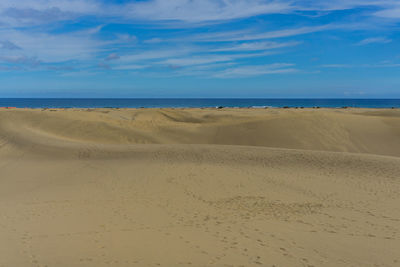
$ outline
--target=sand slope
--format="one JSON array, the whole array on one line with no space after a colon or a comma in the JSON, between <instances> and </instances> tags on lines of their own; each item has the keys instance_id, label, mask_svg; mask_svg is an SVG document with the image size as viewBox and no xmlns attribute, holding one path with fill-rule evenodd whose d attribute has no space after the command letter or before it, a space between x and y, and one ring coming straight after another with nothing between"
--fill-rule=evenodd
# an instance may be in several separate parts
<instances>
[{"instance_id":1,"label":"sand slope","mask_svg":"<svg viewBox=\"0 0 400 267\"><path fill-rule=\"evenodd\" d=\"M16 134L23 134L25 138L34 138L34 142L41 137L61 139L77 142L88 143L123 144L214 144L260 146L283 148L365 153L400 156L400 110L325 109L314 110L310 109L300 110L286 109L225 109L221 110L209 109L174 110L170 109L128 109L118 110L112 109L80 110L62 110L1 110L0 115L0 127L3 136L8 134L9 138L15 138Z\"/></svg>"},{"instance_id":2,"label":"sand slope","mask_svg":"<svg viewBox=\"0 0 400 267\"><path fill-rule=\"evenodd\" d=\"M0 266L274 266L396 266L400 264L400 157L400 114L397 110L119 110L89 110L54 111L26 110L0 110Z\"/></svg>"}]
</instances>

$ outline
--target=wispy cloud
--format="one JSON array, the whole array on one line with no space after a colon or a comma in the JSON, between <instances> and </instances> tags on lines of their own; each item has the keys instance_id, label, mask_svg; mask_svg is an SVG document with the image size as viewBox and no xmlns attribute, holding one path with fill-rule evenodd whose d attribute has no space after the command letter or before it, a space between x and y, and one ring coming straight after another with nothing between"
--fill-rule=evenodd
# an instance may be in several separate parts
<instances>
[{"instance_id":1,"label":"wispy cloud","mask_svg":"<svg viewBox=\"0 0 400 267\"><path fill-rule=\"evenodd\" d=\"M392 40L385 37L373 37L371 38L367 38L362 40L355 45L360 45L360 46L364 45L375 44L384 44L392 42Z\"/></svg>"},{"instance_id":2,"label":"wispy cloud","mask_svg":"<svg viewBox=\"0 0 400 267\"><path fill-rule=\"evenodd\" d=\"M28 25L28 26L40 24L47 24L52 22L73 19L82 16L92 15L101 13L101 2L93 0L25 0L20 0L16 1L12 0L2 0L0 4L0 12L1 16L0 21L11 26L21 26Z\"/></svg>"},{"instance_id":3,"label":"wispy cloud","mask_svg":"<svg viewBox=\"0 0 400 267\"><path fill-rule=\"evenodd\" d=\"M255 51L268 50L287 47L296 46L300 44L302 42L294 41L286 42L278 43L280 42L263 41L265 42L260 42L242 43L224 47L213 50L216 51Z\"/></svg>"},{"instance_id":4,"label":"wispy cloud","mask_svg":"<svg viewBox=\"0 0 400 267\"><path fill-rule=\"evenodd\" d=\"M222 62L228 62L233 60L234 58L231 56L220 55L216 55L212 56L213 55L208 55L206 56L187 57L179 58L172 58L159 62L159 64L175 66L187 66L200 65L213 63Z\"/></svg>"},{"instance_id":5,"label":"wispy cloud","mask_svg":"<svg viewBox=\"0 0 400 267\"><path fill-rule=\"evenodd\" d=\"M390 19L400 19L400 5L397 1L397 5L395 7L389 8L382 10L378 11L375 13L374 14L375 16Z\"/></svg>"},{"instance_id":6,"label":"wispy cloud","mask_svg":"<svg viewBox=\"0 0 400 267\"><path fill-rule=\"evenodd\" d=\"M130 64L139 62L148 61L158 61L164 59L170 58L179 57L192 54L198 52L200 48L192 47L172 47L168 48L162 48L144 49L138 50L132 53L128 53L120 56L119 63L126 63Z\"/></svg>"},{"instance_id":7,"label":"wispy cloud","mask_svg":"<svg viewBox=\"0 0 400 267\"><path fill-rule=\"evenodd\" d=\"M129 19L147 21L179 21L189 23L215 22L246 18L260 15L273 14L292 14L298 12L305 12L309 11L322 12L329 12L341 10L346 10L358 8L376 8L381 10L373 15L391 18L399 18L399 12L400 8L397 0L333 0L329 1L311 0L207 0L149 0L130 3L120 6L109 7L110 13L118 14Z\"/></svg>"},{"instance_id":8,"label":"wispy cloud","mask_svg":"<svg viewBox=\"0 0 400 267\"><path fill-rule=\"evenodd\" d=\"M126 65L118 65L114 67L113 68L113 69L118 70L136 70L143 69L149 67L146 65L140 65L128 64Z\"/></svg>"},{"instance_id":9,"label":"wispy cloud","mask_svg":"<svg viewBox=\"0 0 400 267\"><path fill-rule=\"evenodd\" d=\"M224 55L216 54L211 54L192 56L179 57L175 58L173 57L156 63L164 65L181 66L179 67L186 66L192 66L209 64L213 63L230 62L237 60L249 58L255 58L255 57L259 58L274 54L274 52L266 51L265 52L255 53L250 53L228 54L222 54Z\"/></svg>"},{"instance_id":10,"label":"wispy cloud","mask_svg":"<svg viewBox=\"0 0 400 267\"><path fill-rule=\"evenodd\" d=\"M154 37L156 38L147 39L149 40L144 40L144 43L147 44L158 44L162 42L163 40L160 38Z\"/></svg>"},{"instance_id":11,"label":"wispy cloud","mask_svg":"<svg viewBox=\"0 0 400 267\"><path fill-rule=\"evenodd\" d=\"M7 40L3 41L0 41L0 49L13 50L21 50L21 48L17 45L14 43Z\"/></svg>"},{"instance_id":12,"label":"wispy cloud","mask_svg":"<svg viewBox=\"0 0 400 267\"><path fill-rule=\"evenodd\" d=\"M323 68L353 68L354 66L355 65L347 64L325 64L320 66Z\"/></svg>"},{"instance_id":13,"label":"wispy cloud","mask_svg":"<svg viewBox=\"0 0 400 267\"><path fill-rule=\"evenodd\" d=\"M380 63L360 64L325 64L320 66L320 67L325 68L339 69L348 68L395 68L400 67L400 63L386 62L382 62Z\"/></svg>"},{"instance_id":14,"label":"wispy cloud","mask_svg":"<svg viewBox=\"0 0 400 267\"><path fill-rule=\"evenodd\" d=\"M137 19L152 20L170 20L192 22L213 21L228 20L248 17L265 14L287 13L291 8L289 1L274 1L252 0L171 0L167 1L161 0L151 0L149 1L140 1L129 4L125 6L126 10L126 16Z\"/></svg>"},{"instance_id":15,"label":"wispy cloud","mask_svg":"<svg viewBox=\"0 0 400 267\"><path fill-rule=\"evenodd\" d=\"M211 42L223 42L260 40L274 39L279 38L290 37L312 33L333 29L337 29L338 27L337 25L329 24L328 25L310 26L277 30L273 31L260 32L256 33L246 33L234 31L230 32L222 32L207 34L200 34L192 37L195 41Z\"/></svg>"},{"instance_id":16,"label":"wispy cloud","mask_svg":"<svg viewBox=\"0 0 400 267\"><path fill-rule=\"evenodd\" d=\"M119 59L121 57L116 53L112 53L108 55L105 59L106 61L110 61Z\"/></svg>"},{"instance_id":17,"label":"wispy cloud","mask_svg":"<svg viewBox=\"0 0 400 267\"><path fill-rule=\"evenodd\" d=\"M273 64L266 65L246 66L241 66L227 69L218 73L214 74L214 77L221 78L240 78L244 77L257 76L271 74L281 74L297 72L299 71L295 68L293 68L294 64L284 63L277 63Z\"/></svg>"},{"instance_id":18,"label":"wispy cloud","mask_svg":"<svg viewBox=\"0 0 400 267\"><path fill-rule=\"evenodd\" d=\"M0 62L7 63L9 63L24 66L34 67L39 65L40 63L41 65L41 61L34 57L18 56L0 56Z\"/></svg>"},{"instance_id":19,"label":"wispy cloud","mask_svg":"<svg viewBox=\"0 0 400 267\"><path fill-rule=\"evenodd\" d=\"M293 6L298 10L328 11L343 10L358 8L367 7L376 7L385 8L394 6L398 4L398 0L333 0L329 1L311 0L303 1L305 0L298 0L293 2Z\"/></svg>"},{"instance_id":20,"label":"wispy cloud","mask_svg":"<svg viewBox=\"0 0 400 267\"><path fill-rule=\"evenodd\" d=\"M81 60L90 58L90 56L99 51L102 46L108 43L97 40L91 35L93 33L93 29L61 34L53 34L41 32L34 32L14 30L0 30L0 35L6 39L10 40L7 47L11 47L11 43L17 44L19 49L15 49L14 53L18 53L20 55L27 55L34 56L46 62L56 62L74 60ZM3 54L0 49L0 55ZM98 30L97 26L94 30Z\"/></svg>"}]
</instances>

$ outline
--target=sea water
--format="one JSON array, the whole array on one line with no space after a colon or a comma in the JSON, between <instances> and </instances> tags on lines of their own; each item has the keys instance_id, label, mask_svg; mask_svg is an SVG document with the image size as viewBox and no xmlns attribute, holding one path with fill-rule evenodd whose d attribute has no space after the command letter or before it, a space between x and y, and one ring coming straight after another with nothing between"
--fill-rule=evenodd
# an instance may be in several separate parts
<instances>
[{"instance_id":1,"label":"sea water","mask_svg":"<svg viewBox=\"0 0 400 267\"><path fill-rule=\"evenodd\" d=\"M77 99L71 98L0 98L0 107L37 108L179 108L190 107L194 108L221 107L251 107L255 108L274 107L315 107L338 108L346 107L369 108L400 108L400 99L269 99L231 98L161 98L126 98L122 99L112 98L81 98Z\"/></svg>"}]
</instances>

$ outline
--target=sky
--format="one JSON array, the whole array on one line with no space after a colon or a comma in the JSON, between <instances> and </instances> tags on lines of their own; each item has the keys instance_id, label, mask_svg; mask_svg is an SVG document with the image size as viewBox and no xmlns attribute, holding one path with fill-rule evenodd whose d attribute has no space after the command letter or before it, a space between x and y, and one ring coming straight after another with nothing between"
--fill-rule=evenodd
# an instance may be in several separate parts
<instances>
[{"instance_id":1,"label":"sky","mask_svg":"<svg viewBox=\"0 0 400 267\"><path fill-rule=\"evenodd\" d=\"M0 0L0 97L93 97L97 98L106 97L173 98L177 97L290 98L400 98L400 0L394 0L138 0Z\"/></svg>"}]
</instances>

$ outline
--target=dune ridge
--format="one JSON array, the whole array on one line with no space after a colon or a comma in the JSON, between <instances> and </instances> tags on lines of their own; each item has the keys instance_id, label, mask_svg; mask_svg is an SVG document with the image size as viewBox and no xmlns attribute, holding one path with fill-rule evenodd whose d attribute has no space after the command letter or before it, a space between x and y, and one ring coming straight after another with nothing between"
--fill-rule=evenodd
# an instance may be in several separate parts
<instances>
[{"instance_id":1,"label":"dune ridge","mask_svg":"<svg viewBox=\"0 0 400 267\"><path fill-rule=\"evenodd\" d=\"M110 109L30 110L0 110L0 266L395 266L399 264L400 235L400 110L351 109L341 110L322 109L318 110L250 109Z\"/></svg>"},{"instance_id":2,"label":"dune ridge","mask_svg":"<svg viewBox=\"0 0 400 267\"><path fill-rule=\"evenodd\" d=\"M110 109L81 110L77 109L68 110L23 110L1 111L0 116L1 128L3 138L12 137L17 142L16 138L20 137L19 141L23 142L30 138L33 142L66 141L93 144L205 144L255 146L343 152L365 153L396 156L400 156L400 145L398 141L400 137L400 110L347 109L343 110L327 109L315 110L311 109L299 110L272 109L268 110L248 109L226 109L222 110L208 109L124 109L120 110Z\"/></svg>"}]
</instances>

